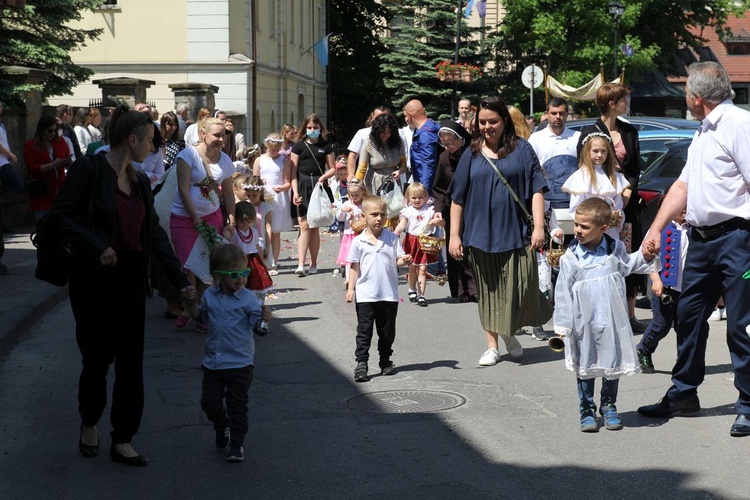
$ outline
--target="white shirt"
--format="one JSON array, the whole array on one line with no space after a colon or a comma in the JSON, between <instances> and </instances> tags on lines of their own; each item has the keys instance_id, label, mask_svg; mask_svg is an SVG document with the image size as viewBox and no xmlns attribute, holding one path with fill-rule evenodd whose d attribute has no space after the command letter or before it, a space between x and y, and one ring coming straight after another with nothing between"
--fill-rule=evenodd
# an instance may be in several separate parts
<instances>
[{"instance_id":1,"label":"white shirt","mask_svg":"<svg viewBox=\"0 0 750 500\"><path fill-rule=\"evenodd\" d=\"M400 129L399 132L400 135L404 144L404 148L406 156L407 165L407 169L411 169L410 158L410 150L413 139L415 129L412 128L407 125ZM402 179L402 186L405 181L405 179Z\"/></svg>"},{"instance_id":2,"label":"white shirt","mask_svg":"<svg viewBox=\"0 0 750 500\"><path fill-rule=\"evenodd\" d=\"M355 286L356 303L385 301L392 302L398 302L398 274L397 259L406 255L397 236L388 229L383 229L377 243L373 244L369 239L369 230L365 229L360 235L356 236L352 242L347 261L354 263L359 263L359 274Z\"/></svg>"},{"instance_id":3,"label":"white shirt","mask_svg":"<svg viewBox=\"0 0 750 500\"><path fill-rule=\"evenodd\" d=\"M191 167L190 178L190 194L195 210L199 216L203 217L219 210L220 200L215 189L203 189L196 185L206 178L206 169L196 148L188 146L178 154L177 159L182 159ZM234 166L229 158L225 153L221 152L218 164L209 164L212 179L219 185L226 179L231 177L235 170ZM178 187L175 191L171 212L179 216L190 217L182 202Z\"/></svg>"},{"instance_id":4,"label":"white shirt","mask_svg":"<svg viewBox=\"0 0 750 500\"><path fill-rule=\"evenodd\" d=\"M7 133L4 124L0 123L0 143L6 150L10 151L9 142L8 143ZM9 159L5 154L0 154L0 167L10 163Z\"/></svg>"},{"instance_id":5,"label":"white shirt","mask_svg":"<svg viewBox=\"0 0 750 500\"><path fill-rule=\"evenodd\" d=\"M432 227L428 227L428 223L435 217L435 211L433 207L425 204L419 209L418 209L410 205L401 210L399 217L408 220L407 227L405 233L417 236L421 235L424 232L430 235L434 228Z\"/></svg>"},{"instance_id":6,"label":"white shirt","mask_svg":"<svg viewBox=\"0 0 750 500\"><path fill-rule=\"evenodd\" d=\"M534 150L539 160L541 166L544 166L545 162L554 156L563 155L569 155L577 158L577 146L581 132L565 128L559 137L553 133L549 126L547 127L531 134L528 141Z\"/></svg>"},{"instance_id":7,"label":"white shirt","mask_svg":"<svg viewBox=\"0 0 750 500\"><path fill-rule=\"evenodd\" d=\"M142 163L132 162L133 166L138 170L146 174L149 178L152 185L155 184L164 173L165 169L163 158L163 149L159 148L154 152L148 154Z\"/></svg>"},{"instance_id":8,"label":"white shirt","mask_svg":"<svg viewBox=\"0 0 750 500\"><path fill-rule=\"evenodd\" d=\"M693 226L710 226L718 224L735 217L750 219L750 112L734 106L730 99L718 105L704 118L689 147L687 161L679 179L687 184L687 204L686 221Z\"/></svg>"},{"instance_id":9,"label":"white shirt","mask_svg":"<svg viewBox=\"0 0 750 500\"><path fill-rule=\"evenodd\" d=\"M350 152L353 152L359 155L363 144L365 140L369 135L372 127L367 127L357 131L349 144L347 148Z\"/></svg>"}]
</instances>

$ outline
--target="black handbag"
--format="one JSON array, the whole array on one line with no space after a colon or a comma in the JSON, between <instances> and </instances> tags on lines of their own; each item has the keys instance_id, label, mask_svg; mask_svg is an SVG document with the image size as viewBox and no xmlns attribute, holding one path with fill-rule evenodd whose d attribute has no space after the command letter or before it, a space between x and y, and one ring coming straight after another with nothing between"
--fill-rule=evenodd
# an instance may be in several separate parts
<instances>
[{"instance_id":1,"label":"black handbag","mask_svg":"<svg viewBox=\"0 0 750 500\"><path fill-rule=\"evenodd\" d=\"M26 181L25 186L26 193L30 196L36 196L45 195L49 193L51 189L51 185L50 180L45 177L41 178L31 179Z\"/></svg>"},{"instance_id":2,"label":"black handbag","mask_svg":"<svg viewBox=\"0 0 750 500\"><path fill-rule=\"evenodd\" d=\"M36 230L29 236L37 252L37 266L35 270L35 278L49 283L56 286L65 286L68 282L72 266L74 251L73 245L65 239L65 235L61 232L57 214L52 210L38 220ZM92 157L86 157L93 161L95 173L93 182L90 189L89 203L84 223L88 224L93 220L94 200L96 193L96 188L99 184L102 168Z\"/></svg>"}]
</instances>

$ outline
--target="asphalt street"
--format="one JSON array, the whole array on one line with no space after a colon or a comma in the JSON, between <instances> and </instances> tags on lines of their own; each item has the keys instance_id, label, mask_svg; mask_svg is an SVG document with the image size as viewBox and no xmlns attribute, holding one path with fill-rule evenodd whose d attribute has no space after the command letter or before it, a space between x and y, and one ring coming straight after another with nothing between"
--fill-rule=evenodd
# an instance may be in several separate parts
<instances>
[{"instance_id":1,"label":"asphalt street","mask_svg":"<svg viewBox=\"0 0 750 500\"><path fill-rule=\"evenodd\" d=\"M22 328L7 324L8 310L4 308L0 324L17 332L0 363L0 495L1 499L176 498L319 498L324 499L427 498L645 498L664 499L747 498L748 438L730 438L736 395L725 337L725 322L712 323L707 355L707 375L699 393L703 409L695 417L656 421L638 416L637 406L656 402L668 388L675 354L674 333L665 339L654 357L657 374L632 376L621 380L618 406L626 428L586 435L579 430L575 377L564 368L563 357L527 335L519 338L526 352L519 362L505 354L497 367L478 367L478 359L486 347L474 304L446 304L448 288L428 283L429 308L400 303L393 359L399 370L392 378L376 375L361 385L353 382L355 321L354 305L345 303L343 279L332 275L338 239L325 234L318 275L299 278L291 273L296 266L294 234L286 232L281 274L276 278L277 293L266 301L275 314L268 337L257 339L255 379L250 391L250 424L244 464L229 464L213 446L213 431L199 407L203 336L194 331L178 332L163 318L164 302L157 298L148 301L145 371L146 405L141 428L132 445L151 460L146 468L130 468L110 461L108 408L99 426L103 454L95 459L83 459L77 449L79 423L76 398L80 359L74 340L74 321L66 299L49 309L39 305L34 320ZM3 302L22 293L52 295L61 292L29 278L15 282L16 294L0 276ZM33 271L32 254L19 237L10 243L7 257L15 274ZM640 318L650 318L650 311L638 311Z\"/></svg>"}]
</instances>

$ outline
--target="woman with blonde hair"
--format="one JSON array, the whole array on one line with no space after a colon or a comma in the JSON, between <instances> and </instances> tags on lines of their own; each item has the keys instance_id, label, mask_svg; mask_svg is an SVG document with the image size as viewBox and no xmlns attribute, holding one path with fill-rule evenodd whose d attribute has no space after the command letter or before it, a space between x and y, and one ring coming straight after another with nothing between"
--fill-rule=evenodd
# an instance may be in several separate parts
<instances>
[{"instance_id":1,"label":"woman with blonde hair","mask_svg":"<svg viewBox=\"0 0 750 500\"><path fill-rule=\"evenodd\" d=\"M223 122L216 118L206 118L198 124L200 143L195 146L188 146L178 154L176 164L177 184L170 215L170 233L177 257L184 266L199 235L198 228L205 223L213 227L219 235L226 229L233 234L235 225L234 214L235 203L232 180L235 169L231 160L222 150L226 135ZM191 320L190 312L187 307L175 322L175 329L184 329ZM193 273L188 272L188 277L198 290L199 297L208 286L196 278ZM203 331L203 325L198 324L198 330ZM226 219L222 212L222 203L226 214Z\"/></svg>"},{"instance_id":2,"label":"woman with blonde hair","mask_svg":"<svg viewBox=\"0 0 750 500\"><path fill-rule=\"evenodd\" d=\"M194 146L199 143L200 139L198 131L199 124L205 119L212 116L213 112L210 108L206 107L202 107L199 111L196 118L196 122L187 127L184 136L185 143L189 146Z\"/></svg>"},{"instance_id":3,"label":"woman with blonde hair","mask_svg":"<svg viewBox=\"0 0 750 500\"><path fill-rule=\"evenodd\" d=\"M532 132L529 128L528 123L526 120L525 115L517 108L509 104L507 107L514 125L517 137L528 140Z\"/></svg>"},{"instance_id":4,"label":"woman with blonde hair","mask_svg":"<svg viewBox=\"0 0 750 500\"><path fill-rule=\"evenodd\" d=\"M282 146L280 151L283 156L290 158L292 148L297 141L296 137L297 137L298 130L296 126L291 124L284 124L281 130L280 134L282 139L283 139Z\"/></svg>"}]
</instances>

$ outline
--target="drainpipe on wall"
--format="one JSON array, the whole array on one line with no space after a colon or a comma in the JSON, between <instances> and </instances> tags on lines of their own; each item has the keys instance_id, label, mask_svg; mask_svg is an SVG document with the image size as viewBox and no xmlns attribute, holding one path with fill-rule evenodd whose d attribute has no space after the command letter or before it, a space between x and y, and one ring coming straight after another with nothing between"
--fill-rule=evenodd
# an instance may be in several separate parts
<instances>
[{"instance_id":1,"label":"drainpipe on wall","mask_svg":"<svg viewBox=\"0 0 750 500\"><path fill-rule=\"evenodd\" d=\"M255 0L249 0L250 8L251 48L251 57L253 61L251 76L252 80L251 89L252 94L251 99L251 107L249 115L251 130L252 142L257 143L260 141L259 132L256 128L256 119L255 121L257 104L257 51L255 21L257 13L255 9L256 5Z\"/></svg>"}]
</instances>

